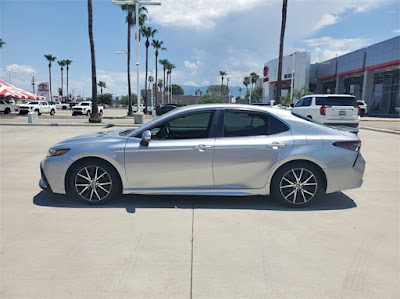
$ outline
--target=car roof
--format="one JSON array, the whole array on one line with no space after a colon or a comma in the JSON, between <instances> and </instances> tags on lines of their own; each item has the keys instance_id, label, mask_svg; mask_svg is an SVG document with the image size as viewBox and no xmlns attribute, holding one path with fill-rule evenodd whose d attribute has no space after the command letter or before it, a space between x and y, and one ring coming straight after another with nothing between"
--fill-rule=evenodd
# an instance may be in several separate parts
<instances>
[{"instance_id":1,"label":"car roof","mask_svg":"<svg viewBox=\"0 0 400 299\"><path fill-rule=\"evenodd\" d=\"M354 98L355 97L354 95L344 94L310 94L312 95L307 95L302 97L302 98L305 97L313 96L314 97L350 97Z\"/></svg>"}]
</instances>

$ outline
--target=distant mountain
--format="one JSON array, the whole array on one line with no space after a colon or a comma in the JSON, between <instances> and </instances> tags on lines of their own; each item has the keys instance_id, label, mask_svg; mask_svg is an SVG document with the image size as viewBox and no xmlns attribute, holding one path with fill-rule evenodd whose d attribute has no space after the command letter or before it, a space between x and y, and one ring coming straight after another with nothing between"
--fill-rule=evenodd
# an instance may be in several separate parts
<instances>
[{"instance_id":1,"label":"distant mountain","mask_svg":"<svg viewBox=\"0 0 400 299\"><path fill-rule=\"evenodd\" d=\"M185 91L185 95L195 95L195 93L199 88L203 93L204 94L205 93L208 87L208 86L197 87L191 86L180 85L184 90ZM244 87L242 87L242 91L240 94L239 89L241 87L235 86L229 86L229 94L234 96L235 97L241 95L243 98L246 92L246 88Z\"/></svg>"}]
</instances>

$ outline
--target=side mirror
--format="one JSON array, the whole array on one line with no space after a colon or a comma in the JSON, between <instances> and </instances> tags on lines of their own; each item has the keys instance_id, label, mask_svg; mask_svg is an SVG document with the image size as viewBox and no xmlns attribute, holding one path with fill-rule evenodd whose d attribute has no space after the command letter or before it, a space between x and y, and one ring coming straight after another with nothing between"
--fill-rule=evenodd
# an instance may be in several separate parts
<instances>
[{"instance_id":1,"label":"side mirror","mask_svg":"<svg viewBox=\"0 0 400 299\"><path fill-rule=\"evenodd\" d=\"M148 146L151 139L151 131L149 130L147 130L142 133L142 139L140 143L143 146Z\"/></svg>"},{"instance_id":2,"label":"side mirror","mask_svg":"<svg viewBox=\"0 0 400 299\"><path fill-rule=\"evenodd\" d=\"M289 107L292 107L293 109L294 105L293 103L289 105L291 106Z\"/></svg>"}]
</instances>

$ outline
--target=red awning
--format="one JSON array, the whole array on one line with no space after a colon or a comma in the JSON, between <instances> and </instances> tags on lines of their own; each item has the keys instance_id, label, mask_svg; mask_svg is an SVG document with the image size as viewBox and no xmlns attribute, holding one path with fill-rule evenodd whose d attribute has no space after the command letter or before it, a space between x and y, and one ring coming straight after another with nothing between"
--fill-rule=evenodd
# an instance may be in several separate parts
<instances>
[{"instance_id":1,"label":"red awning","mask_svg":"<svg viewBox=\"0 0 400 299\"><path fill-rule=\"evenodd\" d=\"M46 98L45 97L32 93L16 87L10 84L0 81L0 97L12 97L16 99L22 99L39 100L43 100Z\"/></svg>"}]
</instances>

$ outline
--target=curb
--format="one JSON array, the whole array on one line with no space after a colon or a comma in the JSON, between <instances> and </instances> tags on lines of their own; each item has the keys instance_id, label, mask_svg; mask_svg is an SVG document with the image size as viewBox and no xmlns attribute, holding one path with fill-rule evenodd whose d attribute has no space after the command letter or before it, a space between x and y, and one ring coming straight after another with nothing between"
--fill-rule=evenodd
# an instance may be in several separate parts
<instances>
[{"instance_id":1,"label":"curb","mask_svg":"<svg viewBox=\"0 0 400 299\"><path fill-rule=\"evenodd\" d=\"M362 129L371 131L387 133L393 134L400 135L400 131L396 131L387 129L381 129L369 127L360 126L362 127L359 127L359 129Z\"/></svg>"}]
</instances>

